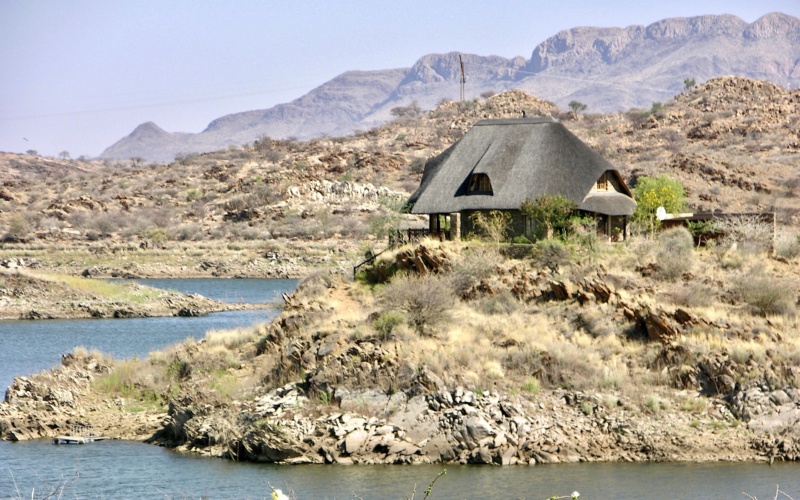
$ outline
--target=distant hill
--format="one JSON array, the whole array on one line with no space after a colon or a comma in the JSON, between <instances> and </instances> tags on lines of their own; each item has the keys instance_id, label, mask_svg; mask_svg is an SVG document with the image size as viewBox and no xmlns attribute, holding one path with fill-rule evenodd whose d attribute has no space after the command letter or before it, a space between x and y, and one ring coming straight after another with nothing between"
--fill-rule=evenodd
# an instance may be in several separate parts
<instances>
[{"instance_id":1,"label":"distant hill","mask_svg":"<svg viewBox=\"0 0 800 500\"><path fill-rule=\"evenodd\" d=\"M700 83L717 76L734 75L769 81L790 88L800 86L800 20L787 14L771 13L750 24L731 14L667 19L649 25L620 28L579 27L560 32L537 46L529 59L463 54L467 77L467 97L471 99L487 91L520 89L556 103L564 109L573 99L588 104L588 112L609 112L641 107L649 108L653 102L667 101L684 89L684 79L689 78ZM153 161L170 161L178 154L212 151L253 141L261 136L309 138L324 135L346 135L357 129L367 129L391 119L391 109L416 101L425 110L431 109L443 99L458 99L460 86L459 53L423 55L411 68L346 72L293 101L270 108L227 115L212 121L202 133L169 133L150 122L140 125L130 134L105 150L101 158L142 158Z\"/></svg>"}]
</instances>

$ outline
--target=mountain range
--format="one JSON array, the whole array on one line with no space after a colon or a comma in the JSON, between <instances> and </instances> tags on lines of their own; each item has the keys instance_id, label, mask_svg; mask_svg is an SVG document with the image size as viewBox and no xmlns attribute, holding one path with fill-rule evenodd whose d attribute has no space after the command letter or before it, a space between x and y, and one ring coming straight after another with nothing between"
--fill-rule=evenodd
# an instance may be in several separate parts
<instances>
[{"instance_id":1,"label":"mountain range","mask_svg":"<svg viewBox=\"0 0 800 500\"><path fill-rule=\"evenodd\" d=\"M142 123L130 134L106 149L100 158L126 159L137 157L152 161L171 161L177 155L206 152L251 142L263 136L306 139L326 135L346 135L357 129L368 129L392 119L392 109L416 103L425 111L443 100L460 98L460 59L464 62L467 100L489 91L520 89L553 102L565 109L573 100L586 104L588 112L610 112L651 106L655 102L666 101L683 91L687 79L700 83L716 76L734 75L769 81L788 88L800 86L800 19L781 13L770 13L750 24L731 14L666 19L647 26L636 25L623 28L578 27L562 31L539 44L528 59L453 53L424 55L410 68L345 72L295 100L266 109L234 113L215 119L201 133L169 133L152 122Z\"/></svg>"}]
</instances>

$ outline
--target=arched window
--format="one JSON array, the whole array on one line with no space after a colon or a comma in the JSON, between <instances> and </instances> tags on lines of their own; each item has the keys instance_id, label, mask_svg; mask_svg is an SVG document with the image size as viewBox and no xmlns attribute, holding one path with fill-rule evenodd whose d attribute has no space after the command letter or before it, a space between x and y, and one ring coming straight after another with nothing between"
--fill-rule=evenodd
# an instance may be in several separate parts
<instances>
[{"instance_id":1,"label":"arched window","mask_svg":"<svg viewBox=\"0 0 800 500\"><path fill-rule=\"evenodd\" d=\"M483 194L487 194L492 195L493 193L492 186L489 178L487 174L481 173L472 174L468 191L470 193Z\"/></svg>"}]
</instances>

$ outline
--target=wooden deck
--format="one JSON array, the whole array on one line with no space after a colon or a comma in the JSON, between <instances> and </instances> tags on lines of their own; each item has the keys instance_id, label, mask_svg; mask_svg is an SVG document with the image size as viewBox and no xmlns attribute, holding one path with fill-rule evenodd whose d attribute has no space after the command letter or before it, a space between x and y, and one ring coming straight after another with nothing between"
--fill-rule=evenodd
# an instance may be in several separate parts
<instances>
[{"instance_id":1,"label":"wooden deck","mask_svg":"<svg viewBox=\"0 0 800 500\"><path fill-rule=\"evenodd\" d=\"M70 429L70 434L56 437L52 440L54 445L67 445L84 444L96 441L101 441L108 438L96 435L92 426L81 426L73 425Z\"/></svg>"}]
</instances>

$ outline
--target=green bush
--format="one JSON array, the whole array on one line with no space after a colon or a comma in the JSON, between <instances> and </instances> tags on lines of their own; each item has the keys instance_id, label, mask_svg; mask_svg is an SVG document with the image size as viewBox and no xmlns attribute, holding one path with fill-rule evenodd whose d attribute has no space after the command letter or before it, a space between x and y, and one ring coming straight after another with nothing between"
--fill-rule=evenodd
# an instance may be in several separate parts
<instances>
[{"instance_id":1,"label":"green bush","mask_svg":"<svg viewBox=\"0 0 800 500\"><path fill-rule=\"evenodd\" d=\"M195 188L192 188L187 191L186 196L186 201L189 202L195 201L201 198L202 194L199 190Z\"/></svg>"},{"instance_id":2,"label":"green bush","mask_svg":"<svg viewBox=\"0 0 800 500\"><path fill-rule=\"evenodd\" d=\"M569 233L570 225L570 221L576 208L576 204L571 200L561 195L547 195L536 197L534 201L527 200L521 205L520 210L525 216L535 221L539 229L537 236L547 238L553 237L554 232L564 237Z\"/></svg>"},{"instance_id":3,"label":"green bush","mask_svg":"<svg viewBox=\"0 0 800 500\"><path fill-rule=\"evenodd\" d=\"M532 377L528 377L522 387L523 390L531 395L535 396L539 393L541 388L539 380L535 377L531 376Z\"/></svg>"},{"instance_id":4,"label":"green bush","mask_svg":"<svg viewBox=\"0 0 800 500\"><path fill-rule=\"evenodd\" d=\"M405 319L404 315L395 311L387 311L382 314L373 322L373 326L383 339L388 339L396 327L404 323Z\"/></svg>"}]
</instances>

